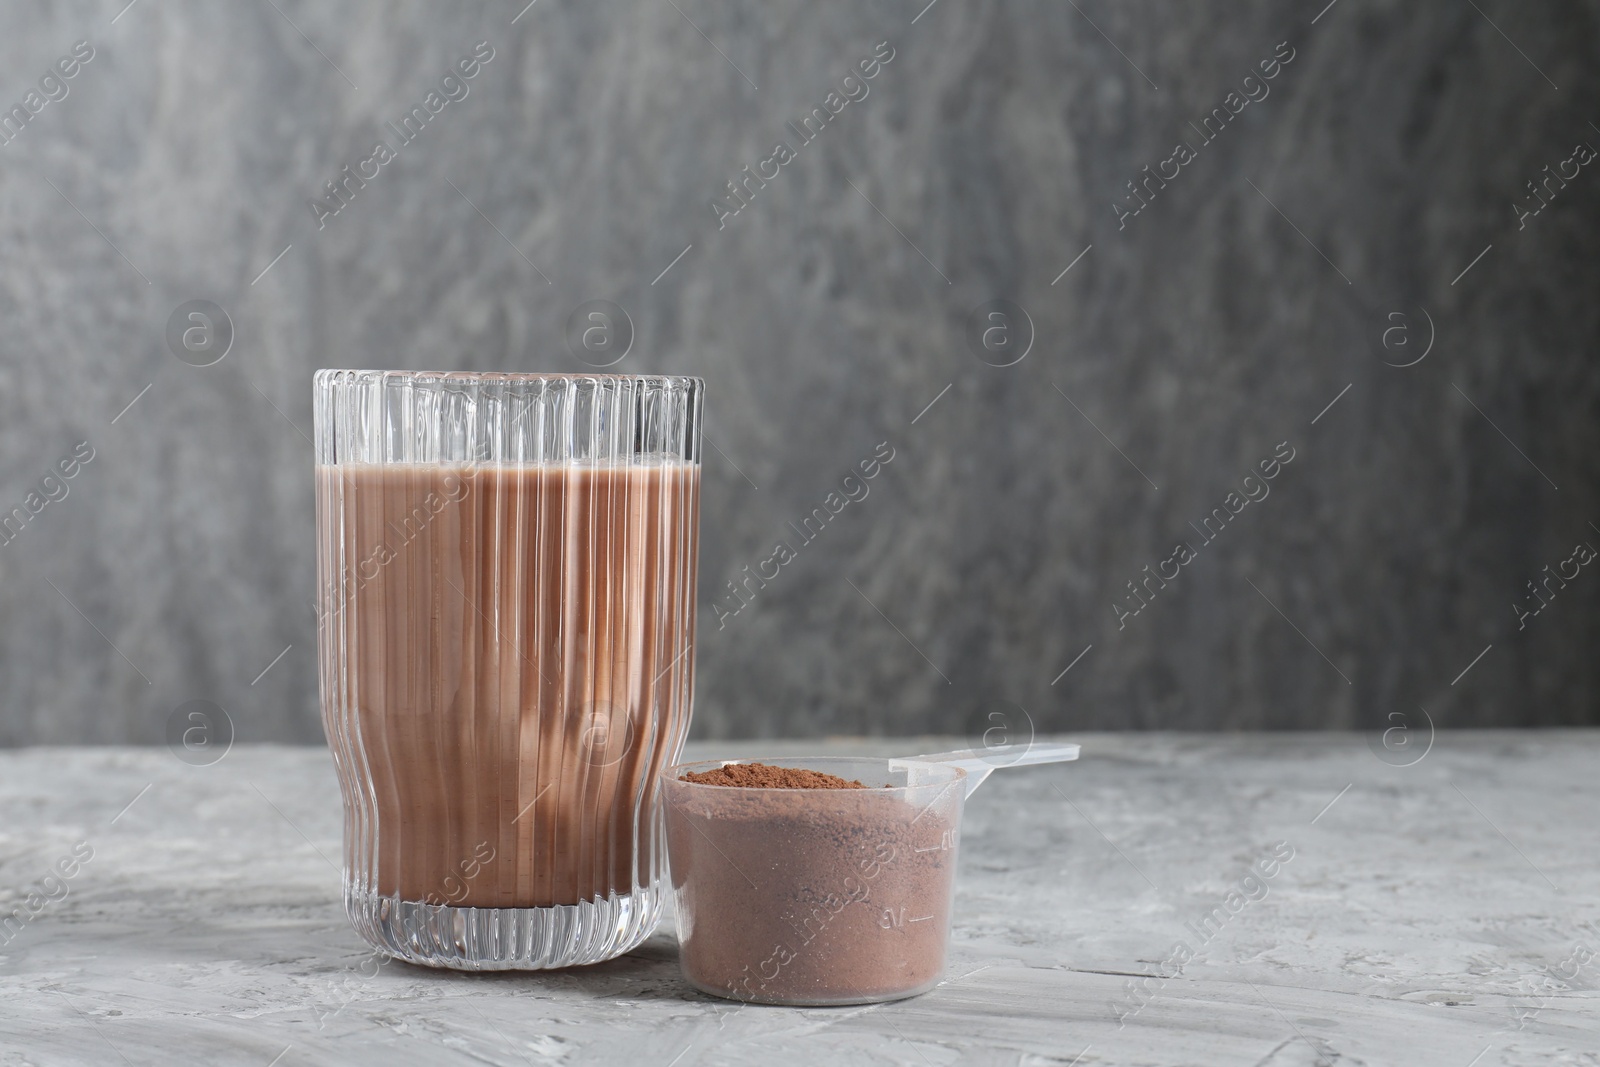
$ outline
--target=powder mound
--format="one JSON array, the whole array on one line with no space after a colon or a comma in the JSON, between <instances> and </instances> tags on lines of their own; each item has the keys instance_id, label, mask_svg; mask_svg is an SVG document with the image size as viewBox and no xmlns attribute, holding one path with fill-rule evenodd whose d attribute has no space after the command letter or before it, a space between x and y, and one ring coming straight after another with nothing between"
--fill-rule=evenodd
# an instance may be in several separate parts
<instances>
[{"instance_id":1,"label":"powder mound","mask_svg":"<svg viewBox=\"0 0 1600 1067\"><path fill-rule=\"evenodd\" d=\"M758 763L735 763L703 772L691 772L683 775L683 779L697 784L754 788L801 789L860 789L867 788L858 780L848 780L838 776L800 768L787 768Z\"/></svg>"}]
</instances>

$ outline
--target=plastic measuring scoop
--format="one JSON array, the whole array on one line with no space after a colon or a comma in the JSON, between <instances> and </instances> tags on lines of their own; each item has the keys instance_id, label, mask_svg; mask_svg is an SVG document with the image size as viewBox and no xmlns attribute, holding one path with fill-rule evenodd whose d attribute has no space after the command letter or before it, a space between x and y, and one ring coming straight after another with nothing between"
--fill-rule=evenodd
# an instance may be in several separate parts
<instances>
[{"instance_id":1,"label":"plastic measuring scoop","mask_svg":"<svg viewBox=\"0 0 1600 1067\"><path fill-rule=\"evenodd\" d=\"M745 1002L800 1006L876 1003L913 996L934 988L943 976L951 929L965 799L997 768L1077 760L1079 745L1038 742L896 758L831 756L709 761L677 765L665 771L660 782L680 944L679 963L687 983L707 994ZM748 761L833 775L858 788L735 787L693 781L687 775Z\"/></svg>"},{"instance_id":2,"label":"plastic measuring scoop","mask_svg":"<svg viewBox=\"0 0 1600 1067\"><path fill-rule=\"evenodd\" d=\"M890 769L906 770L909 784L914 784L918 765L954 765L967 771L965 796L970 797L994 770L1009 767L1072 761L1079 759L1080 745L1073 743L1031 743L1020 745L1006 745L897 758L889 761Z\"/></svg>"}]
</instances>

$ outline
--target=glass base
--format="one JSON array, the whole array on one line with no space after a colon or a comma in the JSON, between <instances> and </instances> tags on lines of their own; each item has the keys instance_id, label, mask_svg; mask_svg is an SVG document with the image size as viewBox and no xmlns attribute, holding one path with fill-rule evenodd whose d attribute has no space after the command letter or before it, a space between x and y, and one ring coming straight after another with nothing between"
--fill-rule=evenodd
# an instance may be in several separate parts
<instances>
[{"instance_id":1,"label":"glass base","mask_svg":"<svg viewBox=\"0 0 1600 1067\"><path fill-rule=\"evenodd\" d=\"M648 937L662 918L664 892L658 884L626 894L570 905L524 908L476 908L418 903L345 887L346 910L358 932L374 947L400 960L423 966L476 971L549 969L602 962L627 952Z\"/></svg>"}]
</instances>

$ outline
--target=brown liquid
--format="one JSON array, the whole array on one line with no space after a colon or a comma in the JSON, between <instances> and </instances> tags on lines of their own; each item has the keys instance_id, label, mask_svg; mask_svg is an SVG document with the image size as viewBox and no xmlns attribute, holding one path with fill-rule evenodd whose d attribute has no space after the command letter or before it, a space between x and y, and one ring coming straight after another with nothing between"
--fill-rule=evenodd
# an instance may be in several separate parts
<instances>
[{"instance_id":1,"label":"brown liquid","mask_svg":"<svg viewBox=\"0 0 1600 1067\"><path fill-rule=\"evenodd\" d=\"M350 877L384 895L463 907L519 908L574 904L647 886L660 865L654 797L656 775L676 757L686 733L692 682L699 467L669 463L635 467L348 465L317 468L324 719L350 811L346 847Z\"/></svg>"}]
</instances>

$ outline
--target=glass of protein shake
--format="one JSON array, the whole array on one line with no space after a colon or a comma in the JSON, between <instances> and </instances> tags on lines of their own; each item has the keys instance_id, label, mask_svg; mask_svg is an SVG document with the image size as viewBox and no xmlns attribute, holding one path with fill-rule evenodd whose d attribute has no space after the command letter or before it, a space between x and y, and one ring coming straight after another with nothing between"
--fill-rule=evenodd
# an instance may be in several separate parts
<instances>
[{"instance_id":1,"label":"glass of protein shake","mask_svg":"<svg viewBox=\"0 0 1600 1067\"><path fill-rule=\"evenodd\" d=\"M692 377L323 370L314 383L320 689L323 717L344 797L344 904L357 930L379 950L413 963L473 970L552 968L608 960L639 944L658 924L667 889L655 781L677 758L687 731L691 705L703 381Z\"/></svg>"}]
</instances>

